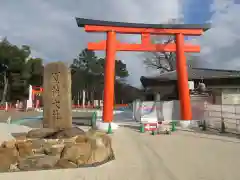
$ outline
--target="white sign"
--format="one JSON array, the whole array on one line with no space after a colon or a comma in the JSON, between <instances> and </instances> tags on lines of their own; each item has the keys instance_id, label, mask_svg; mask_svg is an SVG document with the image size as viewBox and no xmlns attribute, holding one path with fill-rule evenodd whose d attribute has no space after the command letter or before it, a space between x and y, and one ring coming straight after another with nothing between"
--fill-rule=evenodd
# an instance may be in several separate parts
<instances>
[{"instance_id":1,"label":"white sign","mask_svg":"<svg viewBox=\"0 0 240 180\"><path fill-rule=\"evenodd\" d=\"M188 81L188 85L190 90L193 90L194 88L194 81Z\"/></svg>"}]
</instances>

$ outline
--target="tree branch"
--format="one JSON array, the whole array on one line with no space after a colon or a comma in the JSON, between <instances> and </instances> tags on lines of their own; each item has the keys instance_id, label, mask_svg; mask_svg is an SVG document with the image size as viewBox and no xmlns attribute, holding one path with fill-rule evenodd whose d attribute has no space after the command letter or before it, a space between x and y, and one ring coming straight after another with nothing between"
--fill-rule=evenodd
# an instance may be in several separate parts
<instances>
[{"instance_id":1,"label":"tree branch","mask_svg":"<svg viewBox=\"0 0 240 180\"><path fill-rule=\"evenodd\" d=\"M149 59L145 59L144 63L147 67L159 70L167 71L168 72L172 70L168 68L163 66L162 63L161 63L157 61L155 61L155 62Z\"/></svg>"},{"instance_id":2,"label":"tree branch","mask_svg":"<svg viewBox=\"0 0 240 180\"><path fill-rule=\"evenodd\" d=\"M144 62L144 64L148 67L150 67L159 70L167 71L167 72L175 70L175 53L173 52L151 52L152 58L146 58ZM167 41L166 39L162 44L166 45L170 43L175 42L175 36L167 36ZM169 67L166 67L167 66Z\"/></svg>"}]
</instances>

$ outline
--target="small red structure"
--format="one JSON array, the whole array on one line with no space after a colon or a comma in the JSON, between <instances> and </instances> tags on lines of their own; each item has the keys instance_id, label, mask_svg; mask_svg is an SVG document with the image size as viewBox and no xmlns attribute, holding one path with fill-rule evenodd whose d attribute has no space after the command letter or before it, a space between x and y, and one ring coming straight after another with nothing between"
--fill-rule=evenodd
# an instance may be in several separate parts
<instances>
[{"instance_id":1,"label":"small red structure","mask_svg":"<svg viewBox=\"0 0 240 180\"><path fill-rule=\"evenodd\" d=\"M36 95L41 95L43 91L43 88L39 86L33 86L32 89L32 100L35 100L36 99Z\"/></svg>"},{"instance_id":2,"label":"small red structure","mask_svg":"<svg viewBox=\"0 0 240 180\"><path fill-rule=\"evenodd\" d=\"M34 108L38 108L40 107L42 102L42 98L43 88L39 86L33 86L32 89L32 98L33 106Z\"/></svg>"},{"instance_id":3,"label":"small red structure","mask_svg":"<svg viewBox=\"0 0 240 180\"><path fill-rule=\"evenodd\" d=\"M88 50L102 50L106 51L105 75L104 86L104 96L103 119L104 122L111 122L113 119L114 97L115 68L115 56L117 51L140 51L171 52L176 52L177 58L177 67L178 83L179 93L181 108L181 120L191 120L192 116L189 92L188 83L188 77L186 63L185 52L199 52L201 47L197 45L185 44L184 41L184 36L200 36L205 30L209 29L209 25L199 25L173 24L175 25L167 24L144 24L103 21L88 19L80 18L76 18L77 23L79 27L84 27L86 32L98 32L107 34L107 39L96 43L88 43ZM117 40L116 35L117 33L126 34L141 34L141 44L136 44L122 43ZM162 44L153 44L151 41L150 35L172 35L176 36L176 43Z\"/></svg>"}]
</instances>

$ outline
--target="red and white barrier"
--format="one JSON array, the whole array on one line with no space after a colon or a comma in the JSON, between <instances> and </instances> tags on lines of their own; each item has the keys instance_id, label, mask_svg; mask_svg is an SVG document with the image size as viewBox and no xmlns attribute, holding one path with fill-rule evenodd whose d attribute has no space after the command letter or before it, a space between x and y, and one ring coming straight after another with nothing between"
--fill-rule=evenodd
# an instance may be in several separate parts
<instances>
[{"instance_id":1,"label":"red and white barrier","mask_svg":"<svg viewBox=\"0 0 240 180\"><path fill-rule=\"evenodd\" d=\"M156 131L158 128L158 123L144 123L144 130L147 131Z\"/></svg>"}]
</instances>

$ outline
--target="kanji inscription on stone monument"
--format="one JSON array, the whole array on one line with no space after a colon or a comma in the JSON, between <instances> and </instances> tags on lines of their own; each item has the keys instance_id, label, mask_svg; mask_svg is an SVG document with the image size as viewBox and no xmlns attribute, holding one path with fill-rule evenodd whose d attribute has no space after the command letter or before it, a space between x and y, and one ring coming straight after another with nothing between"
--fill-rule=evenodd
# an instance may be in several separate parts
<instances>
[{"instance_id":1,"label":"kanji inscription on stone monument","mask_svg":"<svg viewBox=\"0 0 240 180\"><path fill-rule=\"evenodd\" d=\"M47 64L44 68L44 91L43 96L44 110L43 115L44 113L43 127L53 128L57 128L61 129L68 128L72 126L72 122L71 101L71 78L69 70L62 62L55 62L57 63L53 63Z\"/></svg>"},{"instance_id":2,"label":"kanji inscription on stone monument","mask_svg":"<svg viewBox=\"0 0 240 180\"><path fill-rule=\"evenodd\" d=\"M58 73L52 73L52 101L53 109L52 113L53 119L57 120L58 122L61 119L60 112L59 113L60 109L60 91L59 87L60 83L59 80L60 76L60 72L56 72Z\"/></svg>"}]
</instances>

